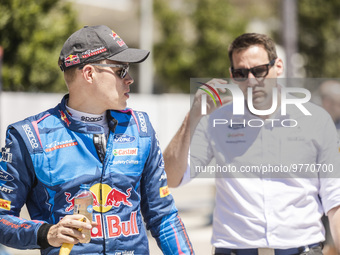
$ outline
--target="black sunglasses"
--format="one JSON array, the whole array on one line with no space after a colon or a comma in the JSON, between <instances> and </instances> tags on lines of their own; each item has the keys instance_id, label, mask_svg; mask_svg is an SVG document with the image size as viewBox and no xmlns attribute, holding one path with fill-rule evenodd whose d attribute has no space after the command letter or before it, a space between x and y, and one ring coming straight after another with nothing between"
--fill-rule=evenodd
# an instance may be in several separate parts
<instances>
[{"instance_id":1,"label":"black sunglasses","mask_svg":"<svg viewBox=\"0 0 340 255\"><path fill-rule=\"evenodd\" d=\"M129 65L125 64L90 64L94 66L110 67L114 67L121 68L120 70L116 71L116 72L121 79L125 78L129 70Z\"/></svg>"},{"instance_id":2,"label":"black sunglasses","mask_svg":"<svg viewBox=\"0 0 340 255\"><path fill-rule=\"evenodd\" d=\"M249 72L251 72L254 76L256 78L263 78L259 80L263 80L268 74L269 70L275 63L276 58L272 60L267 64L256 66L252 68L248 69L244 68L238 69L233 69L235 68L231 67L231 72L234 80L240 82L246 81L247 80L249 76Z\"/></svg>"}]
</instances>

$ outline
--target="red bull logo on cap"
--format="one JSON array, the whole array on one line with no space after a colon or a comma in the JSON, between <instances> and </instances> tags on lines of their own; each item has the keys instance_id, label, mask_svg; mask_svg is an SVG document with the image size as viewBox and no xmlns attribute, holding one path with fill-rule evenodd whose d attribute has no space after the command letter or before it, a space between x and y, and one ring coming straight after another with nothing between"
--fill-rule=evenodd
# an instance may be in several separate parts
<instances>
[{"instance_id":1,"label":"red bull logo on cap","mask_svg":"<svg viewBox=\"0 0 340 255\"><path fill-rule=\"evenodd\" d=\"M126 44L125 43L125 42L121 39L119 35L113 31L112 32L111 36L117 44L121 47Z\"/></svg>"},{"instance_id":2,"label":"red bull logo on cap","mask_svg":"<svg viewBox=\"0 0 340 255\"><path fill-rule=\"evenodd\" d=\"M80 57L79 59L78 55L69 55L69 56L65 58L64 63L65 61L65 66L68 67L73 65L81 63L80 62Z\"/></svg>"}]
</instances>

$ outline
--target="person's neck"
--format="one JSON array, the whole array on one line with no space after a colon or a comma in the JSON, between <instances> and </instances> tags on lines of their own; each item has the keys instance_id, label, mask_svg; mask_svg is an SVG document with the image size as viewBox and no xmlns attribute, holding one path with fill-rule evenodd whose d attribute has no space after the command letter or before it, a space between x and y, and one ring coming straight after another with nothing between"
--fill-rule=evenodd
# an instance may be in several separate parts
<instances>
[{"instance_id":1,"label":"person's neck","mask_svg":"<svg viewBox=\"0 0 340 255\"><path fill-rule=\"evenodd\" d=\"M101 108L100 110L95 107L95 106L93 107L88 104L84 103L76 104L68 102L66 106L76 111L88 114L99 115L101 115L105 113L107 111L103 111Z\"/></svg>"},{"instance_id":2,"label":"person's neck","mask_svg":"<svg viewBox=\"0 0 340 255\"><path fill-rule=\"evenodd\" d=\"M107 109L103 109L99 104L90 103L95 102L94 98L90 96L89 97L87 93L78 92L81 94L77 94L76 95L74 91L70 91L68 100L67 101L67 106L77 111L84 113L97 115L101 115L105 113Z\"/></svg>"},{"instance_id":3,"label":"person's neck","mask_svg":"<svg viewBox=\"0 0 340 255\"><path fill-rule=\"evenodd\" d=\"M66 109L73 119L84 122L102 122L102 120L106 120L105 113L97 114L90 113L77 110L67 105L66 104Z\"/></svg>"},{"instance_id":4,"label":"person's neck","mask_svg":"<svg viewBox=\"0 0 340 255\"><path fill-rule=\"evenodd\" d=\"M107 136L109 132L109 130L108 123L105 112L101 114L94 114L83 112L73 109L67 105L66 106L67 112L68 112L72 119L74 119L74 120L86 123L90 123L99 125L103 127L104 128L104 132Z\"/></svg>"}]
</instances>

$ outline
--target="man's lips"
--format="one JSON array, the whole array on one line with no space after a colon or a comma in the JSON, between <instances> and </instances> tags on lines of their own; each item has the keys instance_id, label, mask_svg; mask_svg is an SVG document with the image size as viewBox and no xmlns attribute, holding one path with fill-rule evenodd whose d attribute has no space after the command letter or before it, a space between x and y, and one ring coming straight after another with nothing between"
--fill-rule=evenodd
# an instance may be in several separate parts
<instances>
[{"instance_id":1,"label":"man's lips","mask_svg":"<svg viewBox=\"0 0 340 255\"><path fill-rule=\"evenodd\" d=\"M253 99L259 97L265 93L262 91L253 91L252 93Z\"/></svg>"}]
</instances>

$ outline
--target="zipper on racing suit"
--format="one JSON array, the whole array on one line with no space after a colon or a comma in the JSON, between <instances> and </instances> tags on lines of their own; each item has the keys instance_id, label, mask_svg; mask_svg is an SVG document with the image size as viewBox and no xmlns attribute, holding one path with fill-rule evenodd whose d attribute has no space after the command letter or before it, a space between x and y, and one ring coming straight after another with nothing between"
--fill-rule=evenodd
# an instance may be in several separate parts
<instances>
[{"instance_id":1,"label":"zipper on racing suit","mask_svg":"<svg viewBox=\"0 0 340 255\"><path fill-rule=\"evenodd\" d=\"M101 133L103 134L94 134L93 137L93 142L98 156L103 165L103 166L100 183L100 199L102 202L102 187L103 179L105 171L104 172L105 164L105 159L106 153L107 141L109 140L110 132L115 133L116 125L117 127L118 122L116 119L111 116L110 111L107 112L107 117L109 121L108 125L110 130L107 138L105 133ZM105 235L104 233L103 240L103 249L105 255L106 253L106 240ZM103 214L104 213L100 212L101 218L102 223L103 221Z\"/></svg>"}]
</instances>

